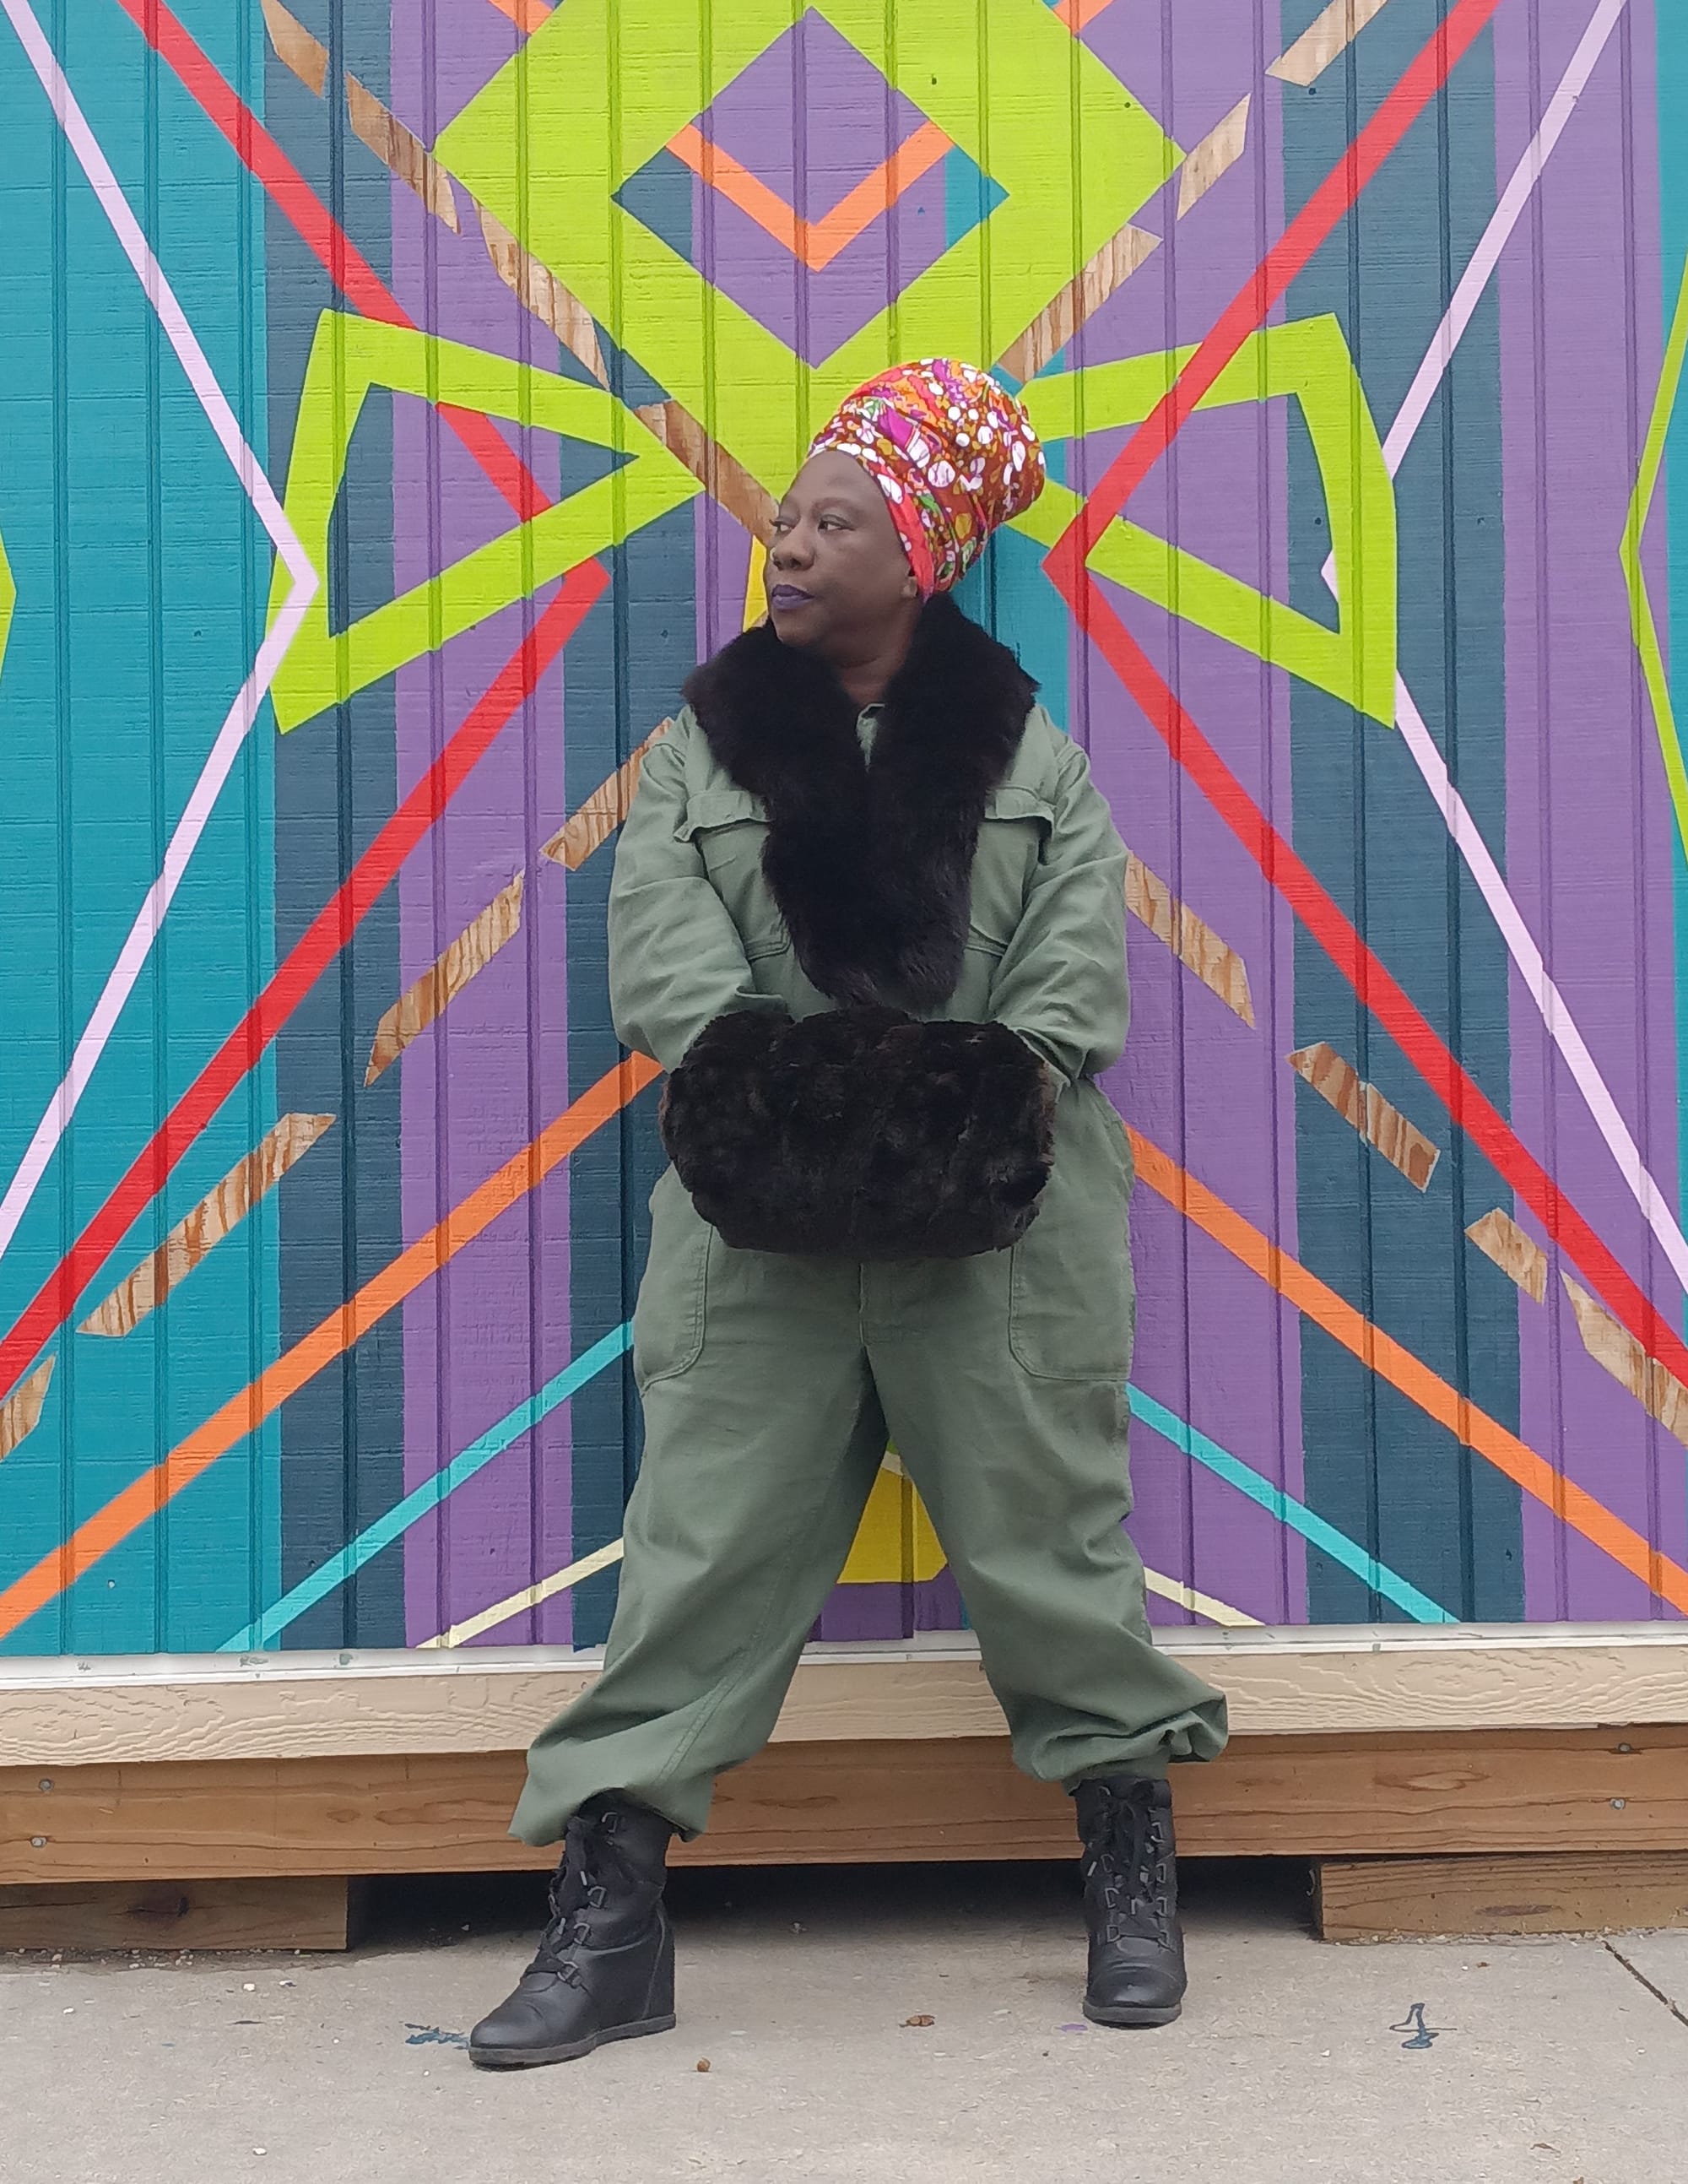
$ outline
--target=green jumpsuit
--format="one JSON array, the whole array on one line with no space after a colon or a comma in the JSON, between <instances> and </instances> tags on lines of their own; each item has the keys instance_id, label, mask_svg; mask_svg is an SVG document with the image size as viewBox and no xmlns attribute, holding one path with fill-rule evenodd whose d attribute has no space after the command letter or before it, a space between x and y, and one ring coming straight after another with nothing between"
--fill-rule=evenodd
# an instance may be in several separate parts
<instances>
[{"instance_id":1,"label":"green jumpsuit","mask_svg":"<svg viewBox=\"0 0 1688 2184\"><path fill-rule=\"evenodd\" d=\"M1127 1396L1135 1317L1128 1229L1131 1160L1120 1122L1093 1078L1119 1058L1127 1030L1123 846L1082 750L1034 706L1012 768L990 795L973 864L965 969L941 1016L1005 1023L1028 1043L1058 1079L1053 1174L1037 1218L1012 1248L962 1259L867 1264L731 1249L702 1218L671 1167L652 1194L650 1256L635 1311L633 1363L646 1421L643 1462L627 1510L621 1593L601 1675L534 1743L512 1832L532 1844L553 1841L591 1796L624 1791L693 1834L706 1825L715 1775L755 1754L769 1736L807 1636L845 1560L889 1440L919 1491L955 1574L1020 1765L1039 1780L1163 1774L1168 1761L1213 1758L1226 1741L1223 1696L1150 1644L1140 1562L1128 1537ZM648 756L619 848L610 906L610 999L620 1038L671 1070L704 1027L729 1010L783 1007L799 1019L833 1006L801 972L762 870L764 807L727 774L688 708Z\"/></svg>"}]
</instances>

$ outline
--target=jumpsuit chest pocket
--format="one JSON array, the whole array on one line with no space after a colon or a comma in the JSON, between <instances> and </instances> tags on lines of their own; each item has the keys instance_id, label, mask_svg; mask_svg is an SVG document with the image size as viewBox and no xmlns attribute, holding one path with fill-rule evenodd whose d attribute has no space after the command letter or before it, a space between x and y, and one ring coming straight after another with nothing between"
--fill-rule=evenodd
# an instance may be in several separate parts
<instances>
[{"instance_id":1,"label":"jumpsuit chest pocket","mask_svg":"<svg viewBox=\"0 0 1688 2184\"><path fill-rule=\"evenodd\" d=\"M1010 783L991 792L981 824L970 883L968 947L999 958L1011 944L1023 914L1027 897L1045 843L1054 824L1053 807L1032 790Z\"/></svg>"},{"instance_id":2,"label":"jumpsuit chest pocket","mask_svg":"<svg viewBox=\"0 0 1688 2184\"><path fill-rule=\"evenodd\" d=\"M696 846L711 884L731 915L749 960L779 953L789 947L788 937L762 872L762 855L769 828L762 802L748 792L730 788L699 792L689 797L675 838Z\"/></svg>"}]
</instances>

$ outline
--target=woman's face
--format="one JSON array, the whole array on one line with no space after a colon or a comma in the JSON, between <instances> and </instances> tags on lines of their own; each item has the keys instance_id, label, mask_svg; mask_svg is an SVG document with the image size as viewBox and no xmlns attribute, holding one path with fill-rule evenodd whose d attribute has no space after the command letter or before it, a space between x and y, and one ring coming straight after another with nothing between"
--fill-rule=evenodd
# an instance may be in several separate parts
<instances>
[{"instance_id":1,"label":"woman's face","mask_svg":"<svg viewBox=\"0 0 1688 2184\"><path fill-rule=\"evenodd\" d=\"M766 595L771 621L782 643L815 652L839 666L870 656L918 613L919 588L881 489L862 465L841 451L829 448L809 459L779 505L767 559Z\"/></svg>"}]
</instances>

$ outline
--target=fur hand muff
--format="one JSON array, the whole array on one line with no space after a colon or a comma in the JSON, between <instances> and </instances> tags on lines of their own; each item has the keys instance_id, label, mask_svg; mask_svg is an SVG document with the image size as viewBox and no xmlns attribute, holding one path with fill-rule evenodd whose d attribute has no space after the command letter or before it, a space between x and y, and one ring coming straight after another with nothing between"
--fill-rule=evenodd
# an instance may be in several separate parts
<instances>
[{"instance_id":1,"label":"fur hand muff","mask_svg":"<svg viewBox=\"0 0 1688 2184\"><path fill-rule=\"evenodd\" d=\"M664 1144L698 1210L734 1248L879 1262L967 1256L1012 1245L1031 1224L1051 1171L1055 1080L1020 1037L1000 1024L918 1021L891 1007L863 1006L825 1012L794 1023L783 1012L733 1012L706 1026L667 1082L660 1113Z\"/></svg>"}]
</instances>

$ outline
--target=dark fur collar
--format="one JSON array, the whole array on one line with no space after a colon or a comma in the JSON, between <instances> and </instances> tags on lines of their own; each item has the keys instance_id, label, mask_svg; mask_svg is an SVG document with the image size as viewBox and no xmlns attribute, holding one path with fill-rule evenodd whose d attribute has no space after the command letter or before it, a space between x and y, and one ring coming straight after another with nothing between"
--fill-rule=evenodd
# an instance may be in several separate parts
<instances>
[{"instance_id":1,"label":"dark fur collar","mask_svg":"<svg viewBox=\"0 0 1688 2184\"><path fill-rule=\"evenodd\" d=\"M858 741L856 708L830 668L760 627L733 640L691 676L685 693L717 759L739 787L762 800L770 821L763 868L804 971L816 988L841 1005L885 1001L919 1009L939 1006L958 985L967 933L971 871L988 798L1011 768L1037 688L1011 653L940 595L925 607L907 661L889 689L869 766Z\"/></svg>"}]
</instances>

